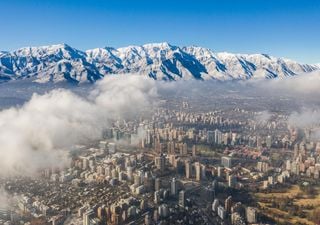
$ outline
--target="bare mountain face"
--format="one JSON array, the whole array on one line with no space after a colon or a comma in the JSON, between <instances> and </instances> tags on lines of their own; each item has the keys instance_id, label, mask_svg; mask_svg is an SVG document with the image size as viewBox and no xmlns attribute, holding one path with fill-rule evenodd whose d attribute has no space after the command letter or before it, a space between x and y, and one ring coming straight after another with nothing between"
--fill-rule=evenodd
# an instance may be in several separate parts
<instances>
[{"instance_id":1,"label":"bare mountain face","mask_svg":"<svg viewBox=\"0 0 320 225\"><path fill-rule=\"evenodd\" d=\"M12 52L0 52L0 82L15 80L32 78L39 82L54 82L67 81L73 83L95 82L105 76L115 74L139 74L150 77L157 80L186 80L193 79L208 80L212 79L221 80L241 80L263 78L282 78L297 75L301 73L311 72L320 69L319 65L300 64L294 61L286 59L273 57L265 54L243 54L217 53L205 48L191 46L189 47L180 47L171 45L167 43L158 43L156 44L148 44L141 46L130 46L116 49L108 47L104 48L97 48L83 52L64 44L48 46L22 48Z\"/></svg>"}]
</instances>

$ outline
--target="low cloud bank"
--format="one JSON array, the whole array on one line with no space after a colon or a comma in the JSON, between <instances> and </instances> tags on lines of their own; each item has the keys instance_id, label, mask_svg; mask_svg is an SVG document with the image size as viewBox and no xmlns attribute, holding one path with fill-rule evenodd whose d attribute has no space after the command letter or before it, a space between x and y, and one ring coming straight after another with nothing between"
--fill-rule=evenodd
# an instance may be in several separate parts
<instances>
[{"instance_id":1,"label":"low cloud bank","mask_svg":"<svg viewBox=\"0 0 320 225\"><path fill-rule=\"evenodd\" d=\"M153 80L132 75L128 76L108 77L97 84L93 91L89 92L88 97L81 97L67 90L63 89L54 90L44 95L40 95L34 94L29 102L18 108L11 108L0 112L0 175L33 175L39 168L65 166L68 162L67 151L64 151L75 144L85 143L101 137L103 129L110 125L110 121L114 119L127 119L138 115L146 110L151 108L153 100L157 94L156 87Z\"/></svg>"},{"instance_id":2,"label":"low cloud bank","mask_svg":"<svg viewBox=\"0 0 320 225\"><path fill-rule=\"evenodd\" d=\"M295 112L291 114L288 120L289 124L290 124L297 127L304 128L310 128L315 125L319 125L320 123L320 112L317 110L307 109L303 109L303 110L299 112Z\"/></svg>"},{"instance_id":3,"label":"low cloud bank","mask_svg":"<svg viewBox=\"0 0 320 225\"><path fill-rule=\"evenodd\" d=\"M160 82L140 76L128 75L107 77L96 84L94 89L84 97L65 89L57 89L42 95L34 94L30 100L21 107L15 107L0 111L0 176L17 174L22 175L33 175L39 168L65 166L68 162L67 151L72 145L84 143L100 138L104 128L110 126L110 121L117 119L129 119L149 110L158 99L158 94L163 95L167 98L179 96L187 100L189 96L205 100L211 97L219 98L223 95L235 97L249 95L252 100L256 96L270 96L276 98L283 95L288 95L292 98L311 98L316 99L316 104L306 111L301 113L293 112L288 121L297 126L304 127L319 121L320 117L318 111L314 111L320 108L319 100L320 96L320 72L279 80L258 80L242 82L194 81ZM256 119L262 122L269 119L270 115L267 107ZM294 111L299 112L300 108Z\"/></svg>"},{"instance_id":4,"label":"low cloud bank","mask_svg":"<svg viewBox=\"0 0 320 225\"><path fill-rule=\"evenodd\" d=\"M251 80L247 82L242 82L244 86L248 88L252 88L259 93L267 95L275 96L282 95L294 97L299 98L303 97L314 98L320 98L320 71L314 71L314 72L302 74L294 76L281 79L260 80Z\"/></svg>"}]
</instances>

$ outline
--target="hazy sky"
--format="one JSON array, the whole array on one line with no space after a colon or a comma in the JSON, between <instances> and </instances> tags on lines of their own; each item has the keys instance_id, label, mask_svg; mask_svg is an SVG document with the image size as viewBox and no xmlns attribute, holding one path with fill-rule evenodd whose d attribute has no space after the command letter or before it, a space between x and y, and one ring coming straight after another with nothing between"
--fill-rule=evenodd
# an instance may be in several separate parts
<instances>
[{"instance_id":1,"label":"hazy sky","mask_svg":"<svg viewBox=\"0 0 320 225\"><path fill-rule=\"evenodd\" d=\"M91 48L108 46L119 47L136 44L167 41L174 45L196 45L209 48L215 51L224 51L240 53L265 53L281 57L291 58L298 61L308 63L320 63L320 0L314 0L226 0L175 0L147 0L109 0L1 0L0 9L0 50L12 50L22 47L43 45L59 43L66 43L76 48L84 50Z\"/></svg>"}]
</instances>

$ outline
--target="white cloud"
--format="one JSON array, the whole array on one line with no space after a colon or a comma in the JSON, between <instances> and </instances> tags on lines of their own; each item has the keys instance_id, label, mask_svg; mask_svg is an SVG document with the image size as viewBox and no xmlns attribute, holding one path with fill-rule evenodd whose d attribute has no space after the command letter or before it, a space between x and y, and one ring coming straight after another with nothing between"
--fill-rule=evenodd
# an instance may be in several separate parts
<instances>
[{"instance_id":1,"label":"white cloud","mask_svg":"<svg viewBox=\"0 0 320 225\"><path fill-rule=\"evenodd\" d=\"M315 125L320 123L320 114L318 110L305 109L300 112L294 112L289 116L288 121L291 125L301 128L309 128Z\"/></svg>"},{"instance_id":2,"label":"white cloud","mask_svg":"<svg viewBox=\"0 0 320 225\"><path fill-rule=\"evenodd\" d=\"M30 101L19 108L11 108L0 112L0 175L10 175L14 174L31 175L35 173L38 169L51 166L55 167L63 166L68 163L67 151L64 150L78 143L85 143L89 140L93 140L100 137L103 129L107 127L112 119L122 118L126 118L137 115L142 112L151 107L152 100L156 95L156 87L153 80L135 76L108 77L97 84L95 89L90 93L88 98L81 97L67 90L61 89L51 91L43 95L33 95Z\"/></svg>"},{"instance_id":3,"label":"white cloud","mask_svg":"<svg viewBox=\"0 0 320 225\"><path fill-rule=\"evenodd\" d=\"M74 144L82 143L99 138L103 129L110 124L110 120L120 118L130 118L148 110L156 101L158 91L168 97L175 95L186 98L197 96L201 100L205 100L211 96L218 98L225 94L236 96L251 94L268 95L276 98L280 95L286 94L292 97L316 98L320 97L320 74L319 72L280 80L263 80L244 82L239 82L181 81L165 83L140 76L127 75L123 76L109 76L96 84L94 90L88 93L86 97L82 97L70 91L63 89L54 90L42 95L33 95L30 101L21 107L4 110L0 112L0 175L8 175L16 173L24 175L30 175L40 168L51 166L62 166L68 163L67 151L60 149L67 149ZM312 123L320 119L318 115L307 112L301 115L293 113L289 119L291 123L297 121L303 125ZM266 121L270 116L267 107L257 119Z\"/></svg>"},{"instance_id":4,"label":"white cloud","mask_svg":"<svg viewBox=\"0 0 320 225\"><path fill-rule=\"evenodd\" d=\"M255 89L256 87L258 92L259 90L267 94L275 95L278 93L286 94L294 96L309 95L315 96L320 96L320 71L315 71L310 73L300 74L296 76L284 78L285 79L255 80L250 80L247 84L253 84Z\"/></svg>"},{"instance_id":5,"label":"white cloud","mask_svg":"<svg viewBox=\"0 0 320 225\"><path fill-rule=\"evenodd\" d=\"M255 117L256 122L257 122L261 124L267 123L269 119L270 121L272 114L270 112L266 111L261 111L263 112L259 112Z\"/></svg>"}]
</instances>

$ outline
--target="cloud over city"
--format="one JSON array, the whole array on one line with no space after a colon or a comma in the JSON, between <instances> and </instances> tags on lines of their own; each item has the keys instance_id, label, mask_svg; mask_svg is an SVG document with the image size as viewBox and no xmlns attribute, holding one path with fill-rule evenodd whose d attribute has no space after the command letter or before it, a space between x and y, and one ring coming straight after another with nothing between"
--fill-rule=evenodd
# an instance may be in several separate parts
<instances>
[{"instance_id":1,"label":"cloud over city","mask_svg":"<svg viewBox=\"0 0 320 225\"><path fill-rule=\"evenodd\" d=\"M156 87L153 80L134 76L109 77L97 83L95 87L88 95L88 97L82 97L68 90L62 89L53 90L43 95L34 94L30 100L21 107L13 107L0 112L0 141L1 145L0 170L0 175L11 175L15 174L30 175L34 174L39 168L65 166L68 162L67 151L71 146L100 138L102 133L103 129L110 125L111 120L120 118L125 119L138 115L152 107L153 100L157 94Z\"/></svg>"}]
</instances>

